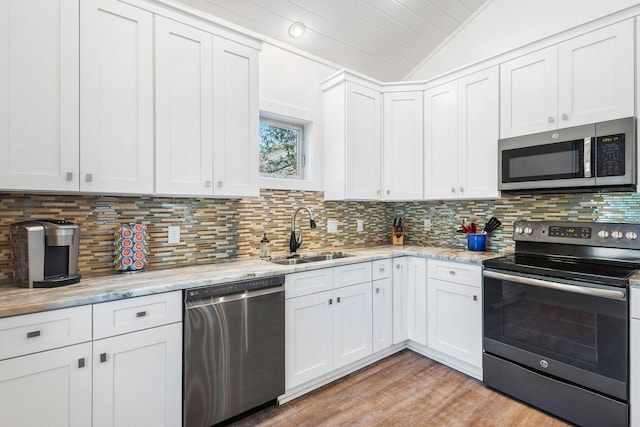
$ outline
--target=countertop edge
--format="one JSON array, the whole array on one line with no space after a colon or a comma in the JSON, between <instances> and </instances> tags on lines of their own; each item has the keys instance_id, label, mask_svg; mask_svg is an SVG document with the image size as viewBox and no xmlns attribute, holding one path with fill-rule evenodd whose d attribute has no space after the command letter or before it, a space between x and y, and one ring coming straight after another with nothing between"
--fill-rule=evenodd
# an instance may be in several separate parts
<instances>
[{"instance_id":1,"label":"countertop edge","mask_svg":"<svg viewBox=\"0 0 640 427\"><path fill-rule=\"evenodd\" d=\"M0 286L0 318L106 302L122 299L182 290L196 287L213 285L255 278L283 275L306 271L405 256L414 256L446 261L481 264L483 260L503 256L503 252L475 252L454 248L408 246L404 247L390 246L362 249L352 249L342 251L353 256L338 259L288 266L278 265L261 259L238 259L229 262L132 273L124 273L105 276L85 278L77 284L57 288L35 289L21 288L9 285Z\"/></svg>"}]
</instances>

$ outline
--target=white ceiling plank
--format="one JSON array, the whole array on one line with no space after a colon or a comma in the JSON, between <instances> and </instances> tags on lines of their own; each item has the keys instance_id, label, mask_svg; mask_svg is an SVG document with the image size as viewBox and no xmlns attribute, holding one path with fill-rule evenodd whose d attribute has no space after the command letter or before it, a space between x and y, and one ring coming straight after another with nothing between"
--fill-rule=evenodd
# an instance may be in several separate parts
<instances>
[{"instance_id":1,"label":"white ceiling plank","mask_svg":"<svg viewBox=\"0 0 640 427\"><path fill-rule=\"evenodd\" d=\"M403 78L420 63L473 13L484 4L486 0L175 0L278 42L290 45L317 57L383 81L397 81ZM304 22L308 29L304 37L293 40L288 34L288 29L293 21Z\"/></svg>"}]
</instances>

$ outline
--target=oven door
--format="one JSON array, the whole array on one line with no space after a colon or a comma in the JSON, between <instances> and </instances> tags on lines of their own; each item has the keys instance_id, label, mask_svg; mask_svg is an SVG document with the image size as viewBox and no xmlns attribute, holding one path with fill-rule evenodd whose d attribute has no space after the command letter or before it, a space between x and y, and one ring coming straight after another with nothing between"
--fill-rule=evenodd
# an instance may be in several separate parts
<instances>
[{"instance_id":1,"label":"oven door","mask_svg":"<svg viewBox=\"0 0 640 427\"><path fill-rule=\"evenodd\" d=\"M484 270L483 343L485 353L500 357L540 373L626 401L627 397L628 357L628 316L627 289L623 288L571 283L511 273Z\"/></svg>"}]
</instances>

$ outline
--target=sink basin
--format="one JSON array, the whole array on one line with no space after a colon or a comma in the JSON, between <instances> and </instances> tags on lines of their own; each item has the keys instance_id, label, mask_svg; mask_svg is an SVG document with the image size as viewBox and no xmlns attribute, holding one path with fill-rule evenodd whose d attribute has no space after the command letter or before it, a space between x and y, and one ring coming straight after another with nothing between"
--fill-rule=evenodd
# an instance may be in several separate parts
<instances>
[{"instance_id":1,"label":"sink basin","mask_svg":"<svg viewBox=\"0 0 640 427\"><path fill-rule=\"evenodd\" d=\"M293 265L316 262L337 259L353 256L352 254L348 254L341 252L328 252L324 253L310 255L302 255L298 257L293 258L279 259L274 259L270 260L270 262L281 265Z\"/></svg>"}]
</instances>

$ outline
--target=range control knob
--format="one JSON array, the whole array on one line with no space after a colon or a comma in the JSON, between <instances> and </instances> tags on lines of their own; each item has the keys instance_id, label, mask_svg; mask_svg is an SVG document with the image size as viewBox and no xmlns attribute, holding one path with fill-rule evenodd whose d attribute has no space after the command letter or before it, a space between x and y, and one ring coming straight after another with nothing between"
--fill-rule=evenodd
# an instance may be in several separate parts
<instances>
[{"instance_id":1,"label":"range control knob","mask_svg":"<svg viewBox=\"0 0 640 427\"><path fill-rule=\"evenodd\" d=\"M522 234L524 232L524 228L520 226L517 226L515 229L515 233L518 234Z\"/></svg>"},{"instance_id":2,"label":"range control knob","mask_svg":"<svg viewBox=\"0 0 640 427\"><path fill-rule=\"evenodd\" d=\"M638 237L637 233L633 231L628 231L625 235L625 237L629 240L636 240Z\"/></svg>"},{"instance_id":3,"label":"range control knob","mask_svg":"<svg viewBox=\"0 0 640 427\"><path fill-rule=\"evenodd\" d=\"M533 233L533 229L530 227L525 227L524 232L525 234L530 235Z\"/></svg>"},{"instance_id":4,"label":"range control knob","mask_svg":"<svg viewBox=\"0 0 640 427\"><path fill-rule=\"evenodd\" d=\"M609 232L605 230L600 230L598 233L598 237L605 239L609 237Z\"/></svg>"},{"instance_id":5,"label":"range control knob","mask_svg":"<svg viewBox=\"0 0 640 427\"><path fill-rule=\"evenodd\" d=\"M615 239L621 239L623 236L622 232L618 230L611 232L611 236Z\"/></svg>"}]
</instances>

